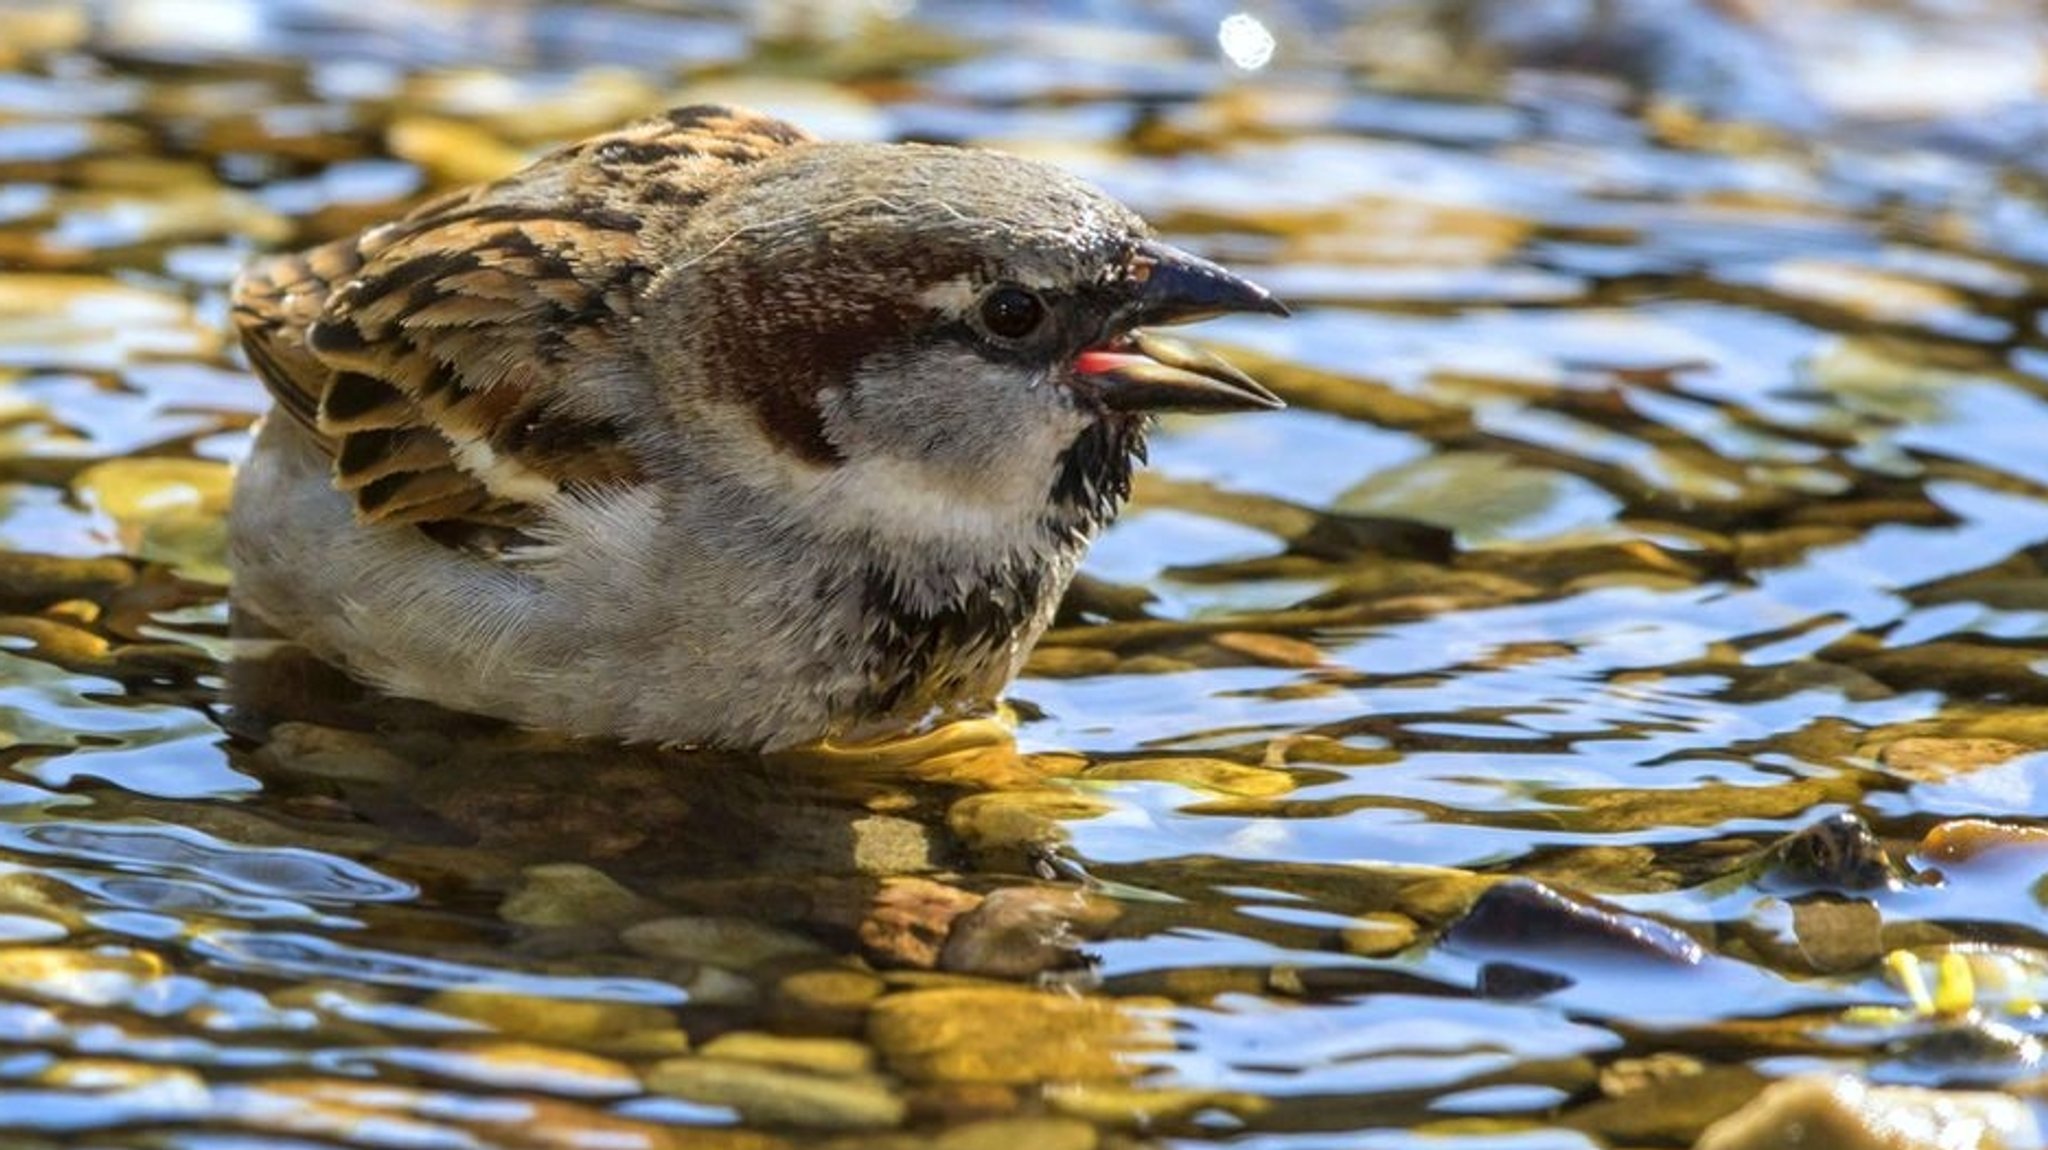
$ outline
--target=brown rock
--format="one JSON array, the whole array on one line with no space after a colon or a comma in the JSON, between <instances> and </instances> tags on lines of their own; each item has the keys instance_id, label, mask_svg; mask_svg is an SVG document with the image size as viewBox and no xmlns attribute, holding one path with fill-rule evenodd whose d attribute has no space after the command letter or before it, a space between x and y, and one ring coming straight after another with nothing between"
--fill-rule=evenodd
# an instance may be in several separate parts
<instances>
[{"instance_id":1,"label":"brown rock","mask_svg":"<svg viewBox=\"0 0 2048 1150\"><path fill-rule=\"evenodd\" d=\"M2023 1102L2009 1095L1986 1092L1942 1091L1908 1087L1877 1087L1851 1076L1812 1075L1774 1083L1747 1105L1708 1128L1699 1138L1695 1150L2000 1150L2038 1144L2040 1130Z\"/></svg>"},{"instance_id":2,"label":"brown rock","mask_svg":"<svg viewBox=\"0 0 2048 1150\"><path fill-rule=\"evenodd\" d=\"M1908 737L1890 743L1879 752L1879 762L1892 773L1916 781L1936 781L2000 765L2033 749L2004 739L1982 738Z\"/></svg>"},{"instance_id":3,"label":"brown rock","mask_svg":"<svg viewBox=\"0 0 2048 1150\"><path fill-rule=\"evenodd\" d=\"M1119 915L1118 906L1108 900L1093 898L1077 888L1018 887L996 890L954 923L938 959L943 970L1001 978L1022 978L1077 965L1082 938L1097 933Z\"/></svg>"},{"instance_id":4,"label":"brown rock","mask_svg":"<svg viewBox=\"0 0 2048 1150\"><path fill-rule=\"evenodd\" d=\"M1618 1088L1620 1092L1572 1111L1569 1120L1575 1128L1595 1132L1621 1145L1662 1144L1687 1144L1705 1128L1752 1100L1767 1080L1747 1067L1705 1067L1693 1062L1652 1065L1632 1075L1602 1075L1603 1086Z\"/></svg>"},{"instance_id":5,"label":"brown rock","mask_svg":"<svg viewBox=\"0 0 2048 1150\"><path fill-rule=\"evenodd\" d=\"M94 599L134 582L134 570L127 562L114 558L76 558L0 550L0 605L18 609L30 608L58 600L75 597Z\"/></svg>"},{"instance_id":6,"label":"brown rock","mask_svg":"<svg viewBox=\"0 0 2048 1150\"><path fill-rule=\"evenodd\" d=\"M502 901L498 912L507 922L533 927L613 926L645 917L659 909L598 869L579 863L555 863L525 868L516 887Z\"/></svg>"},{"instance_id":7,"label":"brown rock","mask_svg":"<svg viewBox=\"0 0 2048 1150\"><path fill-rule=\"evenodd\" d=\"M942 1126L953 1126L986 1119L1006 1117L1017 1112L1022 1104L1022 1095L1018 1087L991 1083L931 1082L914 1085L907 1093L914 1121Z\"/></svg>"},{"instance_id":8,"label":"brown rock","mask_svg":"<svg viewBox=\"0 0 2048 1150\"><path fill-rule=\"evenodd\" d=\"M1981 819L1962 819L1939 824L1927 833L1919 848L1920 855L1935 865L1953 865L1967 863L1981 856L2011 851L2048 852L2048 829L1995 822Z\"/></svg>"},{"instance_id":9,"label":"brown rock","mask_svg":"<svg viewBox=\"0 0 2048 1150\"><path fill-rule=\"evenodd\" d=\"M1330 661L1314 643L1288 636L1248 631L1226 631L1209 636L1210 642L1223 649L1271 666L1305 669L1324 667Z\"/></svg>"},{"instance_id":10,"label":"brown rock","mask_svg":"<svg viewBox=\"0 0 2048 1150\"><path fill-rule=\"evenodd\" d=\"M956 919L982 904L982 896L927 879L906 878L887 881L877 893L857 932L868 957L879 966L931 969L938 965L940 953Z\"/></svg>"}]
</instances>

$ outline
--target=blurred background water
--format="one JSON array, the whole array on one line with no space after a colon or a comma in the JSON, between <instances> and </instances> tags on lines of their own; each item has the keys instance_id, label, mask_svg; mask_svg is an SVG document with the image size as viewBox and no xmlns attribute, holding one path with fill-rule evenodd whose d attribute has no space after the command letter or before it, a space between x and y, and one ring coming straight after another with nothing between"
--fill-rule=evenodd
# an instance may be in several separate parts
<instances>
[{"instance_id":1,"label":"blurred background water","mask_svg":"<svg viewBox=\"0 0 2048 1150\"><path fill-rule=\"evenodd\" d=\"M1770 1081L1843 1073L1894 1119L1943 1103L2020 1146L2037 1099L2048 927L2048 207L2048 12L2023 0L1511 0L540 2L431 0L12 0L0 5L0 892L0 1123L12 1144L169 1147L1248 1148L1685 1146L1738 1110L1775 1146L1803 1094L1757 1102ZM758 760L573 745L362 693L288 648L230 639L222 542L228 473L265 401L223 332L225 286L250 255L350 234L437 188L500 175L547 146L674 103L748 102L830 137L992 145L1060 162L1131 202L1175 241L1249 271L1296 306L1291 323L1221 320L1199 332L1290 400L1284 414L1166 424L1132 509L1108 535L1014 696L1014 728L971 724L871 752Z\"/></svg>"}]
</instances>

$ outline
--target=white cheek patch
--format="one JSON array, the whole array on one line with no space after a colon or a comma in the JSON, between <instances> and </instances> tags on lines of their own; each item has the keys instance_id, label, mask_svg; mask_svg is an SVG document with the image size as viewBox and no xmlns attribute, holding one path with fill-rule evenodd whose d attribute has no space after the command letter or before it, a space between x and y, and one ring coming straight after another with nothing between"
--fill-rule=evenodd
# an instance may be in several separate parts
<instances>
[{"instance_id":1,"label":"white cheek patch","mask_svg":"<svg viewBox=\"0 0 2048 1150\"><path fill-rule=\"evenodd\" d=\"M808 478L809 511L832 532L873 535L908 546L954 546L1007 553L1036 537L1060 456L1085 426L1087 417L1044 391L1043 376L1029 379L962 350L869 364L851 390L863 398L861 423L840 429L848 459ZM843 403L823 402L829 430L848 416Z\"/></svg>"}]
</instances>

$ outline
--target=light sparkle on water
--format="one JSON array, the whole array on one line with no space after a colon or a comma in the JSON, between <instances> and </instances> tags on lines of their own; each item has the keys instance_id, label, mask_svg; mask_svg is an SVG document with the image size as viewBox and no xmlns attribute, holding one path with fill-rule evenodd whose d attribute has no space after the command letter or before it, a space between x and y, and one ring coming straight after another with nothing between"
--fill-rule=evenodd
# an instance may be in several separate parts
<instances>
[{"instance_id":1,"label":"light sparkle on water","mask_svg":"<svg viewBox=\"0 0 2048 1150\"><path fill-rule=\"evenodd\" d=\"M1263 69L1272 59L1276 46L1276 39L1262 21L1248 13L1238 12L1227 17L1219 23L1217 39L1221 52L1238 68L1248 71Z\"/></svg>"}]
</instances>

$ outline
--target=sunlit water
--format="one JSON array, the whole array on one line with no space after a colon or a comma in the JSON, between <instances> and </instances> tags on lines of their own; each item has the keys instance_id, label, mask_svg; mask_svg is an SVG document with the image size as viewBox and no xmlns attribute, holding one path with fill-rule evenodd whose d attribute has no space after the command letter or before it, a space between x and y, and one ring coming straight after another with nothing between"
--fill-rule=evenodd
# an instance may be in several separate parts
<instances>
[{"instance_id":1,"label":"sunlit water","mask_svg":"<svg viewBox=\"0 0 2048 1150\"><path fill-rule=\"evenodd\" d=\"M2044 114L2031 8L1985 1L1858 13L1802 2L1747 26L1710 5L1644 4L1623 28L1578 27L1564 5L1044 5L838 3L692 6L109 1L0 7L0 602L0 1129L65 1145L450 1147L1515 1147L1682 1144L1779 1075L1833 1067L1884 1081L2028 1088L2048 962L2048 718L2048 210L2039 196ZM1177 240L1251 271L1296 305L1292 322L1222 321L1200 330L1291 402L1284 414L1168 423L1137 495L1015 693L1015 737L975 727L887 751L767 762L575 746L359 694L287 649L229 638L222 545L228 469L265 401L223 334L225 285L248 255L366 227L434 187L492 176L547 143L701 97L749 101L835 137L978 141L1054 159L1122 195ZM1977 1019L1913 1008L1896 951L1935 965L1961 943L1978 947ZM1764 848L1844 812L1866 820L1895 869L1852 882L1838 846Z\"/></svg>"}]
</instances>

